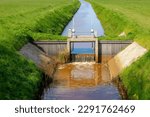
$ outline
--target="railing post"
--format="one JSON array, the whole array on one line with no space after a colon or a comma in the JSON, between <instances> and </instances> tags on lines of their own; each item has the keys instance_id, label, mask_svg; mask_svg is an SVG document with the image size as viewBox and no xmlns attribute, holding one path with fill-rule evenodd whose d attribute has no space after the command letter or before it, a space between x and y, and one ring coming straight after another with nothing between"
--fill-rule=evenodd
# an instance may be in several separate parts
<instances>
[{"instance_id":1,"label":"railing post","mask_svg":"<svg viewBox=\"0 0 150 117\"><path fill-rule=\"evenodd\" d=\"M71 42L69 38L67 41L67 48L69 56L69 61L71 61Z\"/></svg>"},{"instance_id":2,"label":"railing post","mask_svg":"<svg viewBox=\"0 0 150 117\"><path fill-rule=\"evenodd\" d=\"M73 29L71 30L72 36L74 39L75 37L75 29Z\"/></svg>"},{"instance_id":3,"label":"railing post","mask_svg":"<svg viewBox=\"0 0 150 117\"><path fill-rule=\"evenodd\" d=\"M96 39L95 44L95 60L97 64L99 62L98 58L99 60L98 53L99 55L98 51L99 47L98 49L98 39Z\"/></svg>"},{"instance_id":4,"label":"railing post","mask_svg":"<svg viewBox=\"0 0 150 117\"><path fill-rule=\"evenodd\" d=\"M91 29L91 34L94 38L94 31L95 30Z\"/></svg>"},{"instance_id":5,"label":"railing post","mask_svg":"<svg viewBox=\"0 0 150 117\"><path fill-rule=\"evenodd\" d=\"M94 37L97 38L97 31L95 29L94 33Z\"/></svg>"},{"instance_id":6,"label":"railing post","mask_svg":"<svg viewBox=\"0 0 150 117\"><path fill-rule=\"evenodd\" d=\"M72 32L70 28L68 31L68 37L71 38L72 36Z\"/></svg>"}]
</instances>

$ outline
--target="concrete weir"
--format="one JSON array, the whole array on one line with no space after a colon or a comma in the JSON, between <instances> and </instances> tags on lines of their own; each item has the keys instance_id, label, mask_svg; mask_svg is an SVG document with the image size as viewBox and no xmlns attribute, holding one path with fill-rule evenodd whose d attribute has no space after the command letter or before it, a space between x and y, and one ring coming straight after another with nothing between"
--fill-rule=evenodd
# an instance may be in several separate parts
<instances>
[{"instance_id":1,"label":"concrete weir","mask_svg":"<svg viewBox=\"0 0 150 117\"><path fill-rule=\"evenodd\" d=\"M139 45L135 42L129 41L98 41L97 43L98 47L98 54L99 58L103 58L105 56L114 56L114 57L110 59L110 57L106 62L102 60L100 64L98 64L94 62L84 62L86 61L74 62L65 64L61 64L57 67L54 58L49 56L54 56L58 54L67 48L67 42L54 42L44 41L42 42L34 42L34 44L29 43L23 47L20 51L21 54L34 61L37 65L37 66L41 68L45 75L45 77L49 77L53 78L53 84L50 84L48 89L44 89L41 99L96 99L121 99L118 89L113 83L109 84L112 80L112 79L117 77L123 69L130 65L145 53L147 52L147 50ZM83 53L82 56L86 56ZM40 50L42 49L43 51Z\"/></svg>"},{"instance_id":2,"label":"concrete weir","mask_svg":"<svg viewBox=\"0 0 150 117\"><path fill-rule=\"evenodd\" d=\"M100 57L103 56L114 56L124 49L125 48L133 42L129 40L130 41L124 41L118 40L114 41L102 40L100 41L98 41L98 55L99 59L98 62L102 62L101 61ZM60 52L66 49L67 49L67 41L35 41L34 44L39 47L43 49L47 55L52 56L58 55Z\"/></svg>"},{"instance_id":3,"label":"concrete weir","mask_svg":"<svg viewBox=\"0 0 150 117\"><path fill-rule=\"evenodd\" d=\"M84 56L94 56L95 54L95 61L97 62L101 62L101 60L100 58L104 56L113 56L113 58L112 59L108 61L108 66L110 71L111 79L115 78L119 75L122 70L130 65L147 52L147 50L135 42L129 41L98 41L95 39L89 41L95 42L97 46L95 46L94 54L92 55L82 54L82 58ZM67 41L35 41L34 44L29 43L22 48L20 52L25 56L30 59L34 61L37 65L40 65L42 60L43 56L53 56L57 55L61 52L68 48L68 50L72 51L71 50L70 44L72 40L73 42L77 41L75 40L73 39L68 41L69 44L67 44ZM86 42L90 40L88 40L84 41ZM80 41L83 41L82 38ZM43 49L43 51L40 50ZM82 62L84 61L79 61ZM70 51L69 53L71 53ZM78 41L80 40L77 40Z\"/></svg>"}]
</instances>

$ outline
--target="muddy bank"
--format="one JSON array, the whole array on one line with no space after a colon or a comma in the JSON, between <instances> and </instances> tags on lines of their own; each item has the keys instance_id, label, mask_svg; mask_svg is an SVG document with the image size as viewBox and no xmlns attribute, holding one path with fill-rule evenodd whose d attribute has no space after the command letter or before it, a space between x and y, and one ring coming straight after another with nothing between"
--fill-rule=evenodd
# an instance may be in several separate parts
<instances>
[{"instance_id":1,"label":"muddy bank","mask_svg":"<svg viewBox=\"0 0 150 117\"><path fill-rule=\"evenodd\" d=\"M112 81L118 89L122 99L124 100L128 100L128 97L127 90L124 85L121 79L120 78L120 77L117 78L112 80Z\"/></svg>"}]
</instances>

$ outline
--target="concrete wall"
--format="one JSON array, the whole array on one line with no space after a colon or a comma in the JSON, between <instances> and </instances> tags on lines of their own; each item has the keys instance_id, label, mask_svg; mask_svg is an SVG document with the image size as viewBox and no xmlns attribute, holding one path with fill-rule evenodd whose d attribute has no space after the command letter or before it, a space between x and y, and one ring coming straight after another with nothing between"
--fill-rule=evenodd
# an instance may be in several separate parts
<instances>
[{"instance_id":1,"label":"concrete wall","mask_svg":"<svg viewBox=\"0 0 150 117\"><path fill-rule=\"evenodd\" d=\"M126 47L133 42L131 41L99 41L99 48L98 46L99 55L115 55ZM67 41L35 41L34 43L38 45L40 47L49 55L56 55L61 51L62 51L67 48Z\"/></svg>"},{"instance_id":2,"label":"concrete wall","mask_svg":"<svg viewBox=\"0 0 150 117\"><path fill-rule=\"evenodd\" d=\"M34 43L39 47L43 49L44 50L46 54L51 55L56 55L60 52L67 48L67 42L65 41L35 41Z\"/></svg>"},{"instance_id":3,"label":"concrete wall","mask_svg":"<svg viewBox=\"0 0 150 117\"><path fill-rule=\"evenodd\" d=\"M41 56L44 56L46 54L34 45L30 43L29 43L27 44L21 48L20 53L29 59L32 59L30 60L34 61L34 62L38 67L41 63Z\"/></svg>"},{"instance_id":4,"label":"concrete wall","mask_svg":"<svg viewBox=\"0 0 150 117\"><path fill-rule=\"evenodd\" d=\"M117 54L117 55L112 58L114 59L111 59L108 63L109 68L111 77L112 79L117 77L121 72L124 69L129 66L138 59L142 56L148 51L137 43L135 42L134 42L131 44L123 50Z\"/></svg>"},{"instance_id":5,"label":"concrete wall","mask_svg":"<svg viewBox=\"0 0 150 117\"><path fill-rule=\"evenodd\" d=\"M122 41L118 40L120 41L99 41L99 55L115 55L121 51L125 48L130 44L133 42L131 41Z\"/></svg>"},{"instance_id":6,"label":"concrete wall","mask_svg":"<svg viewBox=\"0 0 150 117\"><path fill-rule=\"evenodd\" d=\"M46 75L52 78L53 76L53 74L55 70L56 66L56 62L53 58L48 56L39 48L33 44L31 43L29 43L25 45L21 48L20 53L28 59L33 61L45 74Z\"/></svg>"}]
</instances>

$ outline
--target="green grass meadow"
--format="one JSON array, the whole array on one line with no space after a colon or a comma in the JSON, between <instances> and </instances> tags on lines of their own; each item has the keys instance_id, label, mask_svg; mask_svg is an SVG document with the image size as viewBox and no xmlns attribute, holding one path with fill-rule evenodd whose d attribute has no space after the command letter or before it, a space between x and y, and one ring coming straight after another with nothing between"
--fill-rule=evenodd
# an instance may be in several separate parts
<instances>
[{"instance_id":1,"label":"green grass meadow","mask_svg":"<svg viewBox=\"0 0 150 117\"><path fill-rule=\"evenodd\" d=\"M26 59L18 52L23 45L30 41L37 40L44 40L48 39L53 40L66 40L66 37L59 36L65 27L79 7L80 5L77 0L72 1L70 0L36 0L0 0L0 99L37 99L38 91L40 87L41 81L42 81L41 72L35 65L32 61Z\"/></svg>"},{"instance_id":2,"label":"green grass meadow","mask_svg":"<svg viewBox=\"0 0 150 117\"><path fill-rule=\"evenodd\" d=\"M88 0L92 5L105 30L105 37L99 37L99 39L112 40L120 39L121 40L127 40L131 39L135 41L144 47L148 49L148 52L141 58L123 71L120 76L124 85L126 87L129 99L150 99L150 1L148 0ZM125 32L126 36L122 37L117 36L123 32Z\"/></svg>"}]
</instances>

